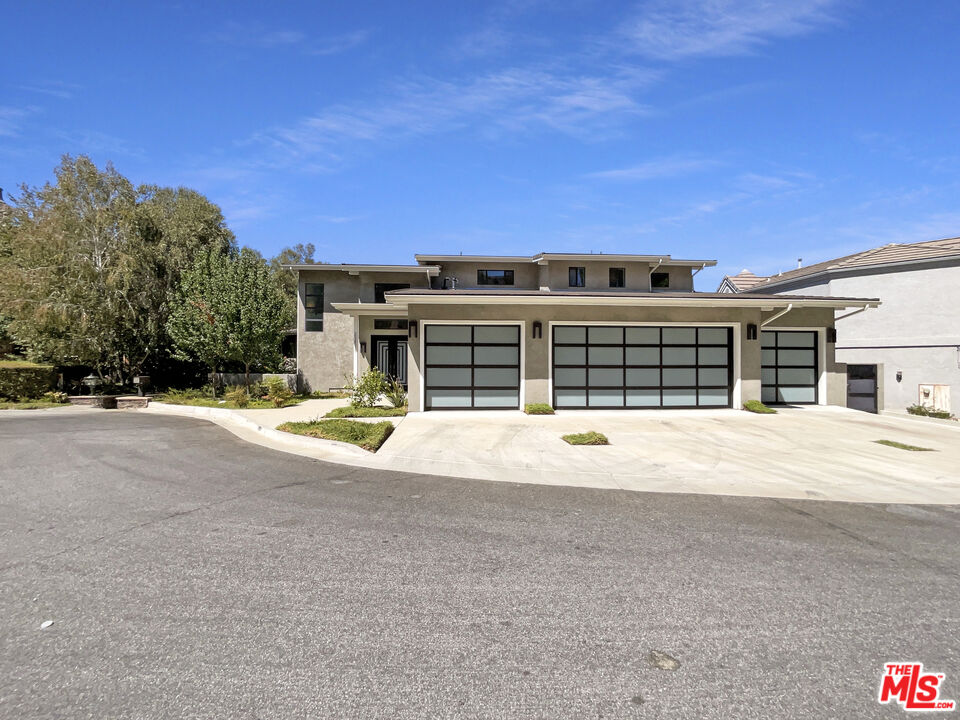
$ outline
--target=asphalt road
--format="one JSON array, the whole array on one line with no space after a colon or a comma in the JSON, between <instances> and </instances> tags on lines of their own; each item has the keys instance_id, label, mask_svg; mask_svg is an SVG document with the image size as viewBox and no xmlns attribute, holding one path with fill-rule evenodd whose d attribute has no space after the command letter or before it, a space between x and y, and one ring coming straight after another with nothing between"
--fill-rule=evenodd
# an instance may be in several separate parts
<instances>
[{"instance_id":1,"label":"asphalt road","mask_svg":"<svg viewBox=\"0 0 960 720\"><path fill-rule=\"evenodd\" d=\"M946 675L942 697L960 699L960 508L883 506L587 490L385 473L328 464L251 446L208 422L115 411L65 415L49 412L0 416L0 717L7 718L480 718L841 718L902 717L902 710L875 701L883 662L914 659ZM650 651L663 652L680 662L675 670L655 667Z\"/></svg>"}]
</instances>

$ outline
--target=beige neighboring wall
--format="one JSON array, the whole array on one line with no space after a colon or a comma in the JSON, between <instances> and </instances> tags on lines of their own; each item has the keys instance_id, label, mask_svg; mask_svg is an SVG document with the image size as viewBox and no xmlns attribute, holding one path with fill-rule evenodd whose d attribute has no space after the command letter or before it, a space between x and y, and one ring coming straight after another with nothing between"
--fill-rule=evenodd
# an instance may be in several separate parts
<instances>
[{"instance_id":1,"label":"beige neighboring wall","mask_svg":"<svg viewBox=\"0 0 960 720\"><path fill-rule=\"evenodd\" d=\"M747 324L752 323L760 326L761 310L752 308L644 308L559 305L478 305L444 306L411 304L408 309L410 321L418 320L418 335L409 339L409 399L411 411L421 411L421 369L420 352L423 324L435 320L471 322L484 321L523 322L524 388L522 403L552 403L550 384L550 322L563 321L575 322L670 323L704 324L715 323L740 323L739 343L741 370L740 402L760 398L761 357L759 340L746 340ZM541 321L543 328L543 338L532 339L533 321ZM817 311L825 321L832 321L832 310Z\"/></svg>"},{"instance_id":2,"label":"beige neighboring wall","mask_svg":"<svg viewBox=\"0 0 960 720\"><path fill-rule=\"evenodd\" d=\"M319 270L299 270L297 314L298 334L297 361L302 380L309 390L324 390L343 386L347 378L353 375L356 331L365 328L369 354L369 337L372 332L373 318L363 318L355 325L354 318L333 308L332 303L353 302L375 303L375 283L407 283L413 288L429 288L426 272L362 272L354 276L340 269L331 268ZM305 331L304 288L305 283L324 283L323 331ZM368 359L358 358L362 370L367 367ZM385 331L381 334L404 334ZM383 317L391 317L388 312Z\"/></svg>"}]
</instances>

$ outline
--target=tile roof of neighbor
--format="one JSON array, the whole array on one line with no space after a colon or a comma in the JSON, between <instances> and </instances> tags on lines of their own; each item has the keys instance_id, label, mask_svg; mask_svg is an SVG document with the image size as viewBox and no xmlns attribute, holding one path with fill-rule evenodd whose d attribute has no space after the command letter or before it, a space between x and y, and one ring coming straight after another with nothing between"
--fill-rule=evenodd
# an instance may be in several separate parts
<instances>
[{"instance_id":1,"label":"tile roof of neighbor","mask_svg":"<svg viewBox=\"0 0 960 720\"><path fill-rule=\"evenodd\" d=\"M956 256L960 258L960 237L906 244L894 243L766 277L759 277L759 282L755 282L743 288L739 282L732 282L737 276L727 277L740 291L749 291L828 271L843 270Z\"/></svg>"},{"instance_id":2,"label":"tile roof of neighbor","mask_svg":"<svg viewBox=\"0 0 960 720\"><path fill-rule=\"evenodd\" d=\"M733 276L726 276L724 279L735 288L739 291L745 291L767 280L767 277L758 276L746 269Z\"/></svg>"}]
</instances>

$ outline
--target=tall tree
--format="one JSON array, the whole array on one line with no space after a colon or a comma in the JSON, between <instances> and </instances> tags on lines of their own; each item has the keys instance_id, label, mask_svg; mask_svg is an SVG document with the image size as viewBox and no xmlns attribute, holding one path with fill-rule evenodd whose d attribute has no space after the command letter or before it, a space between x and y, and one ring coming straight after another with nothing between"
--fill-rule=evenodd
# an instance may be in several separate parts
<instances>
[{"instance_id":1,"label":"tall tree","mask_svg":"<svg viewBox=\"0 0 960 720\"><path fill-rule=\"evenodd\" d=\"M165 329L171 298L183 272L202 249L223 252L236 246L218 208L195 191L147 186L136 189L109 164L100 171L89 158L64 156L55 171L56 182L36 189L24 186L10 214L6 238L0 238L0 305L9 318L9 333L33 358L63 365L78 364L91 366L102 376L120 383L163 360L170 342Z\"/></svg>"}]
</instances>

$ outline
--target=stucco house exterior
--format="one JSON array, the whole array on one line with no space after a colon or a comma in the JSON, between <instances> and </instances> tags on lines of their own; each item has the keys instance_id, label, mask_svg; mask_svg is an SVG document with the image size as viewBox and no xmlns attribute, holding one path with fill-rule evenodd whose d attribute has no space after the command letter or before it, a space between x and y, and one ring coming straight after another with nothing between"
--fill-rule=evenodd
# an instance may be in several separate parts
<instances>
[{"instance_id":1,"label":"stucco house exterior","mask_svg":"<svg viewBox=\"0 0 960 720\"><path fill-rule=\"evenodd\" d=\"M740 407L746 400L766 398L771 402L845 404L845 370L836 363L832 334L835 313L876 307L879 301L866 297L791 296L695 292L694 276L715 260L682 260L663 255L541 253L529 256L416 255L412 265L311 264L290 266L299 276L297 362L305 386L317 390L343 386L346 379L374 365L408 385L410 411L453 409L518 409L529 403L547 403L559 409L695 408Z\"/></svg>"},{"instance_id":2,"label":"stucco house exterior","mask_svg":"<svg viewBox=\"0 0 960 720\"><path fill-rule=\"evenodd\" d=\"M718 292L750 295L815 296L844 296L877 297L883 302L879 309L863 313L838 313L835 320L837 332L836 361L848 364L851 408L900 410L917 403L952 412L960 396L960 237L939 240L907 244L890 244L768 277L757 276L747 271L723 279ZM876 396L871 398L871 380L875 383Z\"/></svg>"}]
</instances>

